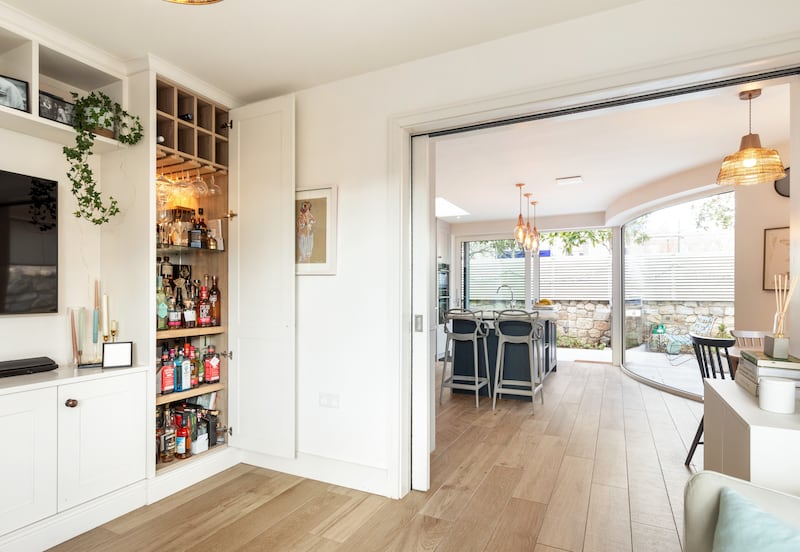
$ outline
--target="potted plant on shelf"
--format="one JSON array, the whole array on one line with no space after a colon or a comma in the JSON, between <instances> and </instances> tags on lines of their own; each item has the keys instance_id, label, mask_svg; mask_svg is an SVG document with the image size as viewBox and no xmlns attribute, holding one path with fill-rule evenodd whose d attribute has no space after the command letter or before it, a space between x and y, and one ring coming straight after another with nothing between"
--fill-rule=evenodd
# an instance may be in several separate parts
<instances>
[{"instance_id":1,"label":"potted plant on shelf","mask_svg":"<svg viewBox=\"0 0 800 552\"><path fill-rule=\"evenodd\" d=\"M133 116L124 111L118 103L114 102L103 92L93 91L87 97L72 93L74 101L73 114L73 126L76 132L75 147L63 147L63 152L70 165L67 175L72 184L72 193L78 204L78 210L73 213L76 217L85 219L97 225L108 222L110 218L119 212L118 202L111 196L106 206L97 187L92 170L88 163L89 156L93 153L95 134L116 133L119 142L130 145L138 143L143 138L143 128L138 116Z\"/></svg>"}]
</instances>

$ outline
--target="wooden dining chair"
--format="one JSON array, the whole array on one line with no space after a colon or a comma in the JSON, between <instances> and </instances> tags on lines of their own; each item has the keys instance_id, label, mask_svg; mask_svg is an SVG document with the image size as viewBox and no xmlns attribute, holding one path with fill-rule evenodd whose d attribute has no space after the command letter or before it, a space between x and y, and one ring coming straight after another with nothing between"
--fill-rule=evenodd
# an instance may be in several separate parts
<instances>
[{"instance_id":1,"label":"wooden dining chair","mask_svg":"<svg viewBox=\"0 0 800 552\"><path fill-rule=\"evenodd\" d=\"M764 342L764 338L767 333L762 331L742 330L731 330L730 333L736 340L736 347L740 349L753 350L763 350Z\"/></svg>"},{"instance_id":2,"label":"wooden dining chair","mask_svg":"<svg viewBox=\"0 0 800 552\"><path fill-rule=\"evenodd\" d=\"M729 378L734 380L735 372L731 366L731 360L727 349L733 347L737 341L733 338L715 338L690 334L691 341L700 370L701 378L726 379L726 370ZM690 463L698 445L702 443L701 439L703 435L704 425L704 417L702 417L685 461L687 467Z\"/></svg>"}]
</instances>

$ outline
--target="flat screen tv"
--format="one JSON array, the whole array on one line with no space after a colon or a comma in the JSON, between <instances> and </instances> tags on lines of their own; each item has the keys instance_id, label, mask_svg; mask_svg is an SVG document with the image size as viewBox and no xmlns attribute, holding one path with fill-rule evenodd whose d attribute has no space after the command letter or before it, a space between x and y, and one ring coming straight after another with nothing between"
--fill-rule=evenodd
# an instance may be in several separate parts
<instances>
[{"instance_id":1,"label":"flat screen tv","mask_svg":"<svg viewBox=\"0 0 800 552\"><path fill-rule=\"evenodd\" d=\"M58 249L57 206L58 190L56 181L4 171L0 170L0 315L47 313L58 313Z\"/></svg>"}]
</instances>

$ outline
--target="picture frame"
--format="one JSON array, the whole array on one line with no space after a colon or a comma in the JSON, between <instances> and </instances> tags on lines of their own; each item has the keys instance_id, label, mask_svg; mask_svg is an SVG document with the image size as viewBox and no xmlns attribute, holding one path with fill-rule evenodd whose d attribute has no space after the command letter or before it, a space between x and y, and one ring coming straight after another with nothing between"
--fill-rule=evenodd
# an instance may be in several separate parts
<instances>
[{"instance_id":1,"label":"picture frame","mask_svg":"<svg viewBox=\"0 0 800 552\"><path fill-rule=\"evenodd\" d=\"M0 75L0 105L1 105L22 111L29 112L29 92L28 83L24 81L3 75Z\"/></svg>"},{"instance_id":2,"label":"picture frame","mask_svg":"<svg viewBox=\"0 0 800 552\"><path fill-rule=\"evenodd\" d=\"M329 186L318 188L297 190L295 196L295 257L296 275L335 275L337 267L337 190L335 186Z\"/></svg>"},{"instance_id":3,"label":"picture frame","mask_svg":"<svg viewBox=\"0 0 800 552\"><path fill-rule=\"evenodd\" d=\"M39 116L43 118L55 121L66 125L73 126L74 116L73 110L74 105L60 97L40 90L39 95Z\"/></svg>"},{"instance_id":4,"label":"picture frame","mask_svg":"<svg viewBox=\"0 0 800 552\"><path fill-rule=\"evenodd\" d=\"M789 227L777 227L764 229L763 269L762 290L770 291L775 290L774 274L789 274L790 268L789 262L790 250L790 236Z\"/></svg>"},{"instance_id":5,"label":"picture frame","mask_svg":"<svg viewBox=\"0 0 800 552\"><path fill-rule=\"evenodd\" d=\"M102 368L115 368L128 367L132 366L133 362L132 354L133 350L133 343L129 341L127 342L109 342L103 343L102 354Z\"/></svg>"}]
</instances>

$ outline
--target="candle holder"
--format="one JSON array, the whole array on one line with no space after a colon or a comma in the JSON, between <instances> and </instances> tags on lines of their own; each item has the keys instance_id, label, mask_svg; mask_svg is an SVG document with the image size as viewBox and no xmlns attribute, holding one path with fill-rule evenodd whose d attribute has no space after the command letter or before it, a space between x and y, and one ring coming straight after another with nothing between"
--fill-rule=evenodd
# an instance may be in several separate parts
<instances>
[{"instance_id":1,"label":"candle holder","mask_svg":"<svg viewBox=\"0 0 800 552\"><path fill-rule=\"evenodd\" d=\"M110 322L111 342L116 342L118 333L119 333L118 323L115 319Z\"/></svg>"}]
</instances>

